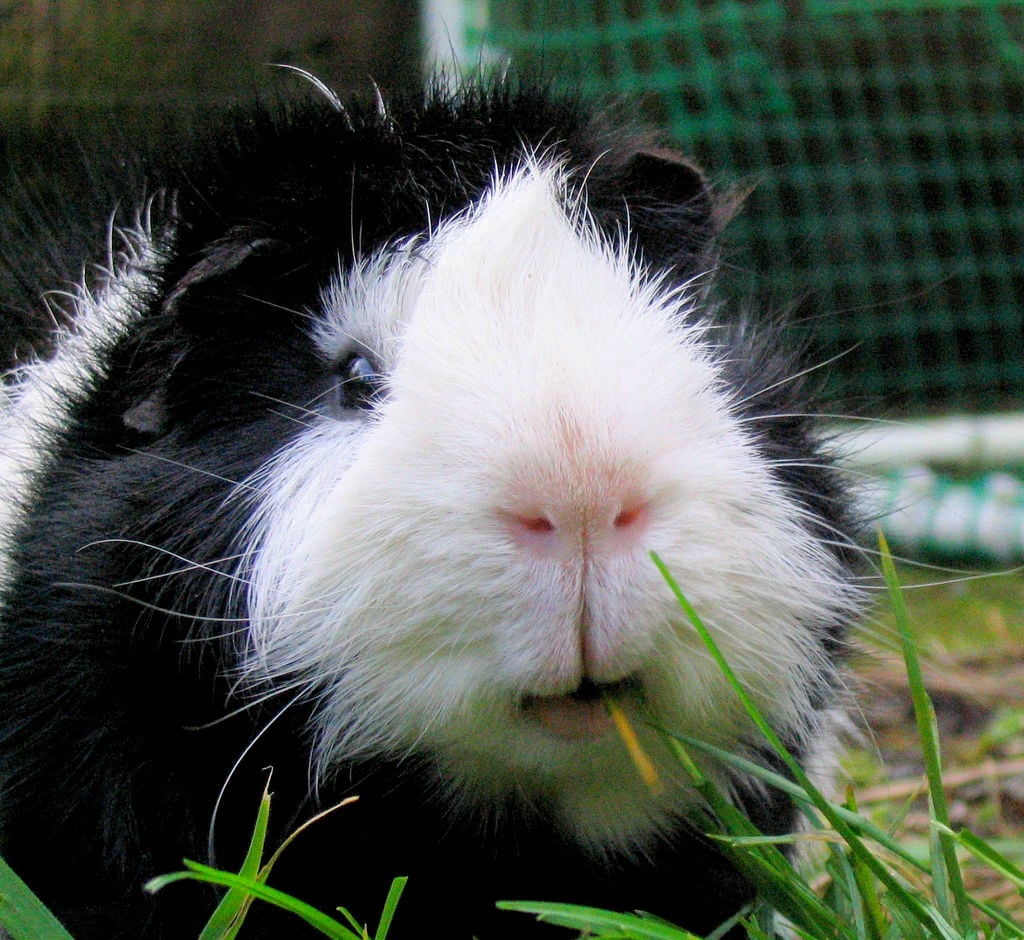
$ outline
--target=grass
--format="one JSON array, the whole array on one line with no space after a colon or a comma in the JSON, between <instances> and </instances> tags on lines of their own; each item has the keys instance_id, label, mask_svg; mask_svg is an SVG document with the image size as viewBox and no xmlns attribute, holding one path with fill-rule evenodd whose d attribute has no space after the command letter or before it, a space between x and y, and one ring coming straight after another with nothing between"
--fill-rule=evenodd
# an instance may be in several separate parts
<instances>
[{"instance_id":1,"label":"grass","mask_svg":"<svg viewBox=\"0 0 1024 940\"><path fill-rule=\"evenodd\" d=\"M234 940L242 927L253 901L257 899L290 912L332 940L370 940L369 931L344 908L338 908L347 923L341 922L298 899L270 887L267 882L272 869L283 853L300 833L327 815L355 801L354 796L316 815L290 834L267 860L263 860L271 800L268 780L262 798L247 853L239 873L234 873L220 870L188 860L184 860L185 870L151 879L145 887L148 892L154 893L173 883L184 880L193 880L222 886L228 889L201 932L198 940ZM396 908L407 881L406 877L396 877L393 881L372 940L386 940Z\"/></svg>"},{"instance_id":2,"label":"grass","mask_svg":"<svg viewBox=\"0 0 1024 940\"><path fill-rule=\"evenodd\" d=\"M865 746L851 750L846 767L857 786L839 803L821 794L783 747L731 672L706 629L667 570L661 571L765 739L789 769L786 778L685 735L664 731L708 807L704 823L738 867L757 885L764 900L715 932L713 939L741 921L751 940L776 938L772 910L783 913L791 936L811 940L1024 940L1024 794L1020 795L1019 818L994 782L1024 777L1024 676L1017 686L1003 681L990 689L971 675L989 675L994 663L1014 677L1024 659L1024 628L1019 619L1021 579L993 579L906 592L900 582L921 583L921 575L897 573L883 544L882 559L893 613L875 636L896 638L869 651L859 662L865 708L887 702L896 719L892 729L883 722ZM226 894L201 935L201 940L230 940L238 935L254 899L284 907L327 936L349 940L385 940L405 881L397 878L373 934L340 908L344 923L276 891L266 883L274 865L296 833L264 861L270 798L264 793L246 858L239 873L223 872L188 861L184 870L150 882L151 891L185 878L224 885ZM698 769L690 754L704 752L789 794L807 819L807 831L795 837L765 838ZM607 940L698 940L694 935L652 917L555 904L504 902L499 906ZM15 940L70 939L6 866L0 865L0 922ZM939 734L958 722L970 726L969 745L954 734L956 763L974 761L975 767L944 769ZM659 784L622 715L614 716L639 768L652 787ZM795 867L782 847L793 842L817 844L817 863L809 869ZM895 760L901 779L882 778L880 767ZM987 713L967 693L979 693L992 707ZM960 673L950 673L949 662L959 663ZM1002 649L1005 662L992 654ZM912 630L912 621L928 628Z\"/></svg>"},{"instance_id":3,"label":"grass","mask_svg":"<svg viewBox=\"0 0 1024 940\"><path fill-rule=\"evenodd\" d=\"M920 659L922 677L934 705L943 745L943 785L953 828L965 827L1007 856L1017 868L1024 867L1024 617L1024 576L1020 573L968 579L955 578L918 568L899 571L909 620ZM913 704L902 657L888 640L898 630L891 613L865 641L865 651L854 663L858 687L857 702L871 736L845 754L844 771L856 789L860 811L886 830L898 833L901 843L920 858L927 855L931 826L921 747L912 718ZM971 894L1004 907L1018 923L1024 923L1024 899L1017 885L988 866L965 859L964 878Z\"/></svg>"},{"instance_id":4,"label":"grass","mask_svg":"<svg viewBox=\"0 0 1024 940\"><path fill-rule=\"evenodd\" d=\"M0 857L0 928L6 928L13 940L71 940L71 936L13 870Z\"/></svg>"}]
</instances>

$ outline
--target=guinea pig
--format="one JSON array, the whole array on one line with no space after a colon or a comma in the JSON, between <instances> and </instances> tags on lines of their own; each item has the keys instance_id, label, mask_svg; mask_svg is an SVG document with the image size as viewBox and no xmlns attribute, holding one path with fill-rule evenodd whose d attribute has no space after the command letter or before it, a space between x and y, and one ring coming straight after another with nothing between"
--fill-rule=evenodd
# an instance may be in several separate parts
<instances>
[{"instance_id":1,"label":"guinea pig","mask_svg":"<svg viewBox=\"0 0 1024 940\"><path fill-rule=\"evenodd\" d=\"M681 586L745 687L794 754L810 760L830 747L845 634L858 613L856 526L846 488L822 442L800 352L784 349L777 320L721 299L717 244L731 205L688 160L572 97L519 83L497 82L344 103L323 86L298 102L249 106L90 171L95 199L49 211L55 222L38 240L40 271L65 258L63 275L17 302L58 324L51 342L8 375L0 431L0 852L78 938L194 937L217 899L195 884L143 892L149 877L181 868L182 857L238 866L271 767L271 846L319 809L356 794L358 800L314 824L282 856L269 882L329 911L342 904L372 924L393 877L409 875L393 936L522 937L554 929L494 907L498 899L559 900L653 914L709 932L752 900L752 888L692 822L701 801L658 726L767 762L762 740L650 557L656 552ZM702 767L767 834L791 832L797 813L784 796L705 758ZM608 714L609 700L629 719L661 782L645 783ZM304 924L257 901L246 935L300 937ZM27 227L8 209L4 241Z\"/></svg>"}]
</instances>

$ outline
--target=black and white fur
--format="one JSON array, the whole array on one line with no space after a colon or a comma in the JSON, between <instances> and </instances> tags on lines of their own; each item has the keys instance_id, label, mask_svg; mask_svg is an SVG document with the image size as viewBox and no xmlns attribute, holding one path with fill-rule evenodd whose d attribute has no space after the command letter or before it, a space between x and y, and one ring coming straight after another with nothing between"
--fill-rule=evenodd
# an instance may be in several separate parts
<instances>
[{"instance_id":1,"label":"black and white fur","mask_svg":"<svg viewBox=\"0 0 1024 940\"><path fill-rule=\"evenodd\" d=\"M646 911L707 931L748 901L751 890L688 822L697 797L646 717L737 752L759 754L758 737L648 556L656 549L712 631L730 663L791 748L807 757L828 744L838 648L858 603L844 490L818 444L795 359L775 349L772 329L714 303L715 235L726 212L694 167L633 131L613 129L574 100L502 84L366 106L323 97L288 107L257 107L130 165L105 251L74 244L62 253L80 261L39 305L67 318L52 351L11 375L1 424L0 851L80 937L192 937L214 902L198 888L175 886L149 898L140 885L191 856L237 866L268 767L273 767L273 839L349 793L360 800L312 827L282 858L271 882L327 909L343 903L372 922L393 875L410 875L396 936L527 936L530 921L493 910L497 898L551 899ZM707 765L766 832L789 831L795 814L784 798ZM646 785L604 712L602 691L629 715L665 786ZM301 925L256 905L249 936L299 936Z\"/></svg>"}]
</instances>

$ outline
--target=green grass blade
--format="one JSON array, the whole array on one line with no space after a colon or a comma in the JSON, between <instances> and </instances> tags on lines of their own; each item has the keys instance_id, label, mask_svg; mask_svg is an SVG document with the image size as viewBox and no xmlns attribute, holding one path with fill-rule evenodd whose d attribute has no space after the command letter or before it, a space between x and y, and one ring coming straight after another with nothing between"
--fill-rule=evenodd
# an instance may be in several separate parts
<instances>
[{"instance_id":1,"label":"green grass blade","mask_svg":"<svg viewBox=\"0 0 1024 940\"><path fill-rule=\"evenodd\" d=\"M673 739L715 758L722 763L758 779L781 791L794 800L811 805L809 796L800 785L765 766L701 740L684 734L664 731ZM831 810L846 823L860 833L883 845L902 859L925 873L931 870L915 856L901 847L891 834L882 829L865 817L838 805L830 804Z\"/></svg>"},{"instance_id":2,"label":"green grass blade","mask_svg":"<svg viewBox=\"0 0 1024 940\"><path fill-rule=\"evenodd\" d=\"M880 935L875 929L872 917L868 913L866 904L862 902L862 886L851 860L842 853L837 853L841 859L834 859L829 868L831 879L831 886L827 901L840 917L846 916L852 929L851 936L857 940L878 940Z\"/></svg>"},{"instance_id":3,"label":"green grass blade","mask_svg":"<svg viewBox=\"0 0 1024 940\"><path fill-rule=\"evenodd\" d=\"M842 937L846 935L845 926L836 913L821 900L781 854L782 865L776 860L761 854L754 853L745 857L738 867L758 890L760 896L791 922L798 925L815 937ZM731 858L736 862L743 852L730 853Z\"/></svg>"},{"instance_id":4,"label":"green grass blade","mask_svg":"<svg viewBox=\"0 0 1024 940\"><path fill-rule=\"evenodd\" d=\"M601 937L618 936L633 938L637 940L701 940L690 932L659 920L632 914L618 913L582 906L549 902L499 901L497 907L503 910L532 914L543 922L589 932Z\"/></svg>"},{"instance_id":5,"label":"green grass blade","mask_svg":"<svg viewBox=\"0 0 1024 940\"><path fill-rule=\"evenodd\" d=\"M833 852L833 878L844 874L848 915L852 917L856 931L857 940L881 940L885 933L888 923L878 886L870 871L854 852ZM855 796L848 788L844 809L854 818L861 819Z\"/></svg>"},{"instance_id":6,"label":"green grass blade","mask_svg":"<svg viewBox=\"0 0 1024 940\"><path fill-rule=\"evenodd\" d=\"M0 859L0 925L8 931L12 940L72 940L71 936L41 901L1 857Z\"/></svg>"},{"instance_id":7,"label":"green grass blade","mask_svg":"<svg viewBox=\"0 0 1024 940\"><path fill-rule=\"evenodd\" d=\"M716 820L703 828L725 831L725 836L714 836L738 870L757 886L762 897L792 921L806 927L817 936L834 936L841 926L835 916L810 889L778 848L775 839L766 839L740 810L732 804L713 782L705 777L687 752L682 740L684 736L667 734L666 741L690 775L695 787L707 803Z\"/></svg>"},{"instance_id":8,"label":"green grass blade","mask_svg":"<svg viewBox=\"0 0 1024 940\"><path fill-rule=\"evenodd\" d=\"M339 906L335 909L341 914L356 933L361 936L365 935L365 927L345 906Z\"/></svg>"},{"instance_id":9,"label":"green grass blade","mask_svg":"<svg viewBox=\"0 0 1024 940\"><path fill-rule=\"evenodd\" d=\"M271 797L269 791L269 776L261 798L256 820L248 849L239 873L242 877L255 879L259 873L262 860L269 820Z\"/></svg>"},{"instance_id":10,"label":"green grass blade","mask_svg":"<svg viewBox=\"0 0 1024 940\"><path fill-rule=\"evenodd\" d=\"M1024 872L990 843L968 830L954 831L946 827L945 833L990 868L1015 886L1024 895ZM1002 927L1001 936L1017 938L1024 938L1024 927L996 906L971 898L971 902L976 909ZM940 823L932 823L937 827L941 827Z\"/></svg>"},{"instance_id":11,"label":"green grass blade","mask_svg":"<svg viewBox=\"0 0 1024 940\"><path fill-rule=\"evenodd\" d=\"M700 617L658 555L651 551L652 559L675 596L677 602L695 629L720 670L727 679L743 705L747 713L764 737L784 760L788 757L787 764L791 762L796 768L796 763L772 728L764 718L733 671Z\"/></svg>"},{"instance_id":12,"label":"green grass blade","mask_svg":"<svg viewBox=\"0 0 1024 940\"><path fill-rule=\"evenodd\" d=\"M1024 872L1009 859L988 842L982 839L966 828L958 832L935 822L935 828L944 829L946 835L955 840L979 859L983 861L1004 878L1012 883L1020 890L1024 892Z\"/></svg>"},{"instance_id":13,"label":"green grass blade","mask_svg":"<svg viewBox=\"0 0 1024 940\"><path fill-rule=\"evenodd\" d=\"M925 766L931 811L934 819L948 830L950 820L942 779L941 755L933 704L926 690L921 666L906 610L903 593L885 535L879 532L881 563L901 644ZM937 898L947 919L958 921L966 940L973 940L977 935L968 895L964 883L953 839L934 827L935 849L933 856L934 884Z\"/></svg>"},{"instance_id":14,"label":"green grass blade","mask_svg":"<svg viewBox=\"0 0 1024 940\"><path fill-rule=\"evenodd\" d=\"M240 930L252 901L252 895L238 887L232 887L224 896L202 930L199 940L234 940ZM254 880L258 878L266 839L271 801L268 777L261 800L248 849L239 873L242 878Z\"/></svg>"},{"instance_id":15,"label":"green grass blade","mask_svg":"<svg viewBox=\"0 0 1024 940\"><path fill-rule=\"evenodd\" d=\"M808 798L802 789L792 781L761 765L690 736L680 734L673 736L689 747L705 752L724 763L761 780L796 800ZM896 840L892 833L880 827L869 819L845 807L832 805L834 812L856 832L878 845L905 864L927 875L931 874L930 866ZM953 838L995 870L1003 874L1024 890L1024 884L1018 884L1015 878L1024 879L1024 875L1014 864L991 845L966 830L955 833L949 830ZM998 909L970 895L969 902L979 913L1009 928L1013 938L1024 938L1024 930ZM877 889L872 888L873 893L877 896Z\"/></svg>"},{"instance_id":16,"label":"green grass blade","mask_svg":"<svg viewBox=\"0 0 1024 940\"><path fill-rule=\"evenodd\" d=\"M261 900L294 914L333 940L365 940L342 924L308 904L283 892L273 888L258 880L216 869L185 859L186 871L178 872L156 878L147 883L146 890L153 892L177 881L192 880L232 888L236 887Z\"/></svg>"},{"instance_id":17,"label":"green grass blade","mask_svg":"<svg viewBox=\"0 0 1024 940\"><path fill-rule=\"evenodd\" d=\"M724 922L705 938L705 940L721 940L747 916L747 910L743 909ZM748 930L749 937L753 938L760 932L754 924Z\"/></svg>"},{"instance_id":18,"label":"green grass blade","mask_svg":"<svg viewBox=\"0 0 1024 940\"><path fill-rule=\"evenodd\" d=\"M777 934L774 933L770 934L761 929L756 925L748 925L747 928L748 940L777 940ZM707 940L711 940L710 936Z\"/></svg>"},{"instance_id":19,"label":"green grass blade","mask_svg":"<svg viewBox=\"0 0 1024 940\"><path fill-rule=\"evenodd\" d=\"M386 940L394 915L395 911L408 880L404 875L393 879L391 886L387 895L378 926L374 936L374 940Z\"/></svg>"},{"instance_id":20,"label":"green grass blade","mask_svg":"<svg viewBox=\"0 0 1024 940\"><path fill-rule=\"evenodd\" d=\"M851 900L850 908L858 925L857 936L870 940L877 940L883 936L887 928L888 920L879 893L877 883L860 856L850 852L850 870L855 888L848 893Z\"/></svg>"}]
</instances>

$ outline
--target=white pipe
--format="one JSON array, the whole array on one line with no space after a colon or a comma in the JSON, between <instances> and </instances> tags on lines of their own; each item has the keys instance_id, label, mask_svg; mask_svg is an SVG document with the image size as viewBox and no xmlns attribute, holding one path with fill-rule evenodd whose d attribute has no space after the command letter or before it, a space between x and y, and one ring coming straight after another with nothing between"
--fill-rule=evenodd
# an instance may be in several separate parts
<instances>
[{"instance_id":1,"label":"white pipe","mask_svg":"<svg viewBox=\"0 0 1024 940\"><path fill-rule=\"evenodd\" d=\"M841 425L830 435L845 465L861 468L878 469L926 464L951 464L959 466L1003 466L1015 464L1024 465L1024 414L1002 414L1001 415L942 417L903 422L869 422Z\"/></svg>"},{"instance_id":2,"label":"white pipe","mask_svg":"<svg viewBox=\"0 0 1024 940\"><path fill-rule=\"evenodd\" d=\"M435 76L439 71L456 77L471 74L478 69L489 67L503 58L499 50L492 49L488 44L470 43L469 38L471 31L480 36L485 35L490 19L489 0L422 0L420 7L423 65L426 76Z\"/></svg>"},{"instance_id":3,"label":"white pipe","mask_svg":"<svg viewBox=\"0 0 1024 940\"><path fill-rule=\"evenodd\" d=\"M422 0L421 5L421 38L424 70L428 75L439 69L460 69L466 60L465 37L465 10L462 0Z\"/></svg>"}]
</instances>

